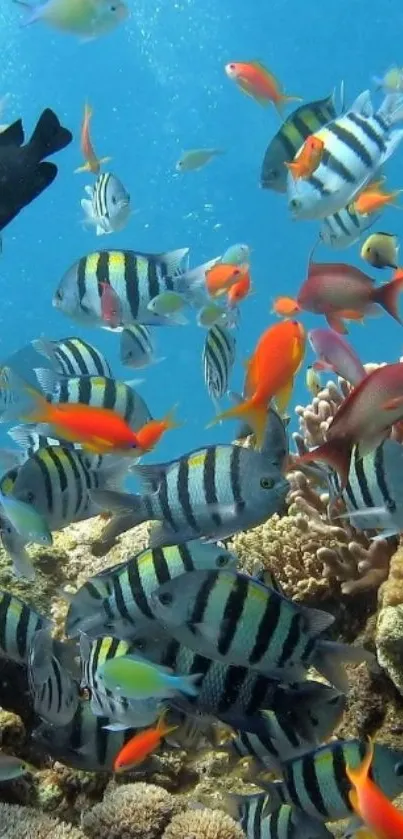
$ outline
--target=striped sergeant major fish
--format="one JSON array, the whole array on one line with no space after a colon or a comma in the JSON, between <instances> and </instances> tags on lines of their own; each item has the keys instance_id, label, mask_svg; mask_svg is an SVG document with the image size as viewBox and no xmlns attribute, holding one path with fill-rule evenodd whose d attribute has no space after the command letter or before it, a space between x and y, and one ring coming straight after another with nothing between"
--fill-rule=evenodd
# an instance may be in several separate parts
<instances>
[{"instance_id":1,"label":"striped sergeant major fish","mask_svg":"<svg viewBox=\"0 0 403 839\"><path fill-rule=\"evenodd\" d=\"M207 333L204 344L202 355L202 360L204 372L204 379L207 391L212 400L217 412L219 409L219 400L227 393L228 389L229 380L235 360L236 350L236 340L232 333L224 327L215 324Z\"/></svg>"},{"instance_id":2,"label":"striped sergeant major fish","mask_svg":"<svg viewBox=\"0 0 403 839\"><path fill-rule=\"evenodd\" d=\"M190 570L235 567L237 560L235 555L223 547L196 541L162 548L149 548L137 554L125 562L104 571L88 580L72 597L66 620L65 631L69 637L75 637L82 631L91 636L108 633L120 637L130 637L138 627L142 628L155 620L150 604L150 594L164 582L176 578Z\"/></svg>"},{"instance_id":3,"label":"striped sergeant major fish","mask_svg":"<svg viewBox=\"0 0 403 839\"><path fill-rule=\"evenodd\" d=\"M111 173L100 173L93 186L86 186L85 191L88 197L81 200L81 206L85 214L84 224L95 227L96 236L114 233L123 230L127 223L131 214L129 194L119 179Z\"/></svg>"},{"instance_id":4,"label":"striped sergeant major fish","mask_svg":"<svg viewBox=\"0 0 403 839\"><path fill-rule=\"evenodd\" d=\"M89 688L90 694L90 703L92 712L95 716L110 717L110 721L107 725L110 730L124 730L128 728L150 726L156 719L160 711L160 703L154 700L138 701L130 700L120 694L115 693L105 687L98 677L98 671L104 663L120 656L130 654L131 648L130 643L111 637L102 637L91 642L85 634L81 632L80 639L80 654L82 669L81 687Z\"/></svg>"},{"instance_id":5,"label":"striped sergeant major fish","mask_svg":"<svg viewBox=\"0 0 403 839\"><path fill-rule=\"evenodd\" d=\"M0 589L0 655L20 664L27 664L30 646L36 633L50 628L50 621L22 600L8 592Z\"/></svg>"},{"instance_id":6,"label":"striped sergeant major fish","mask_svg":"<svg viewBox=\"0 0 403 839\"><path fill-rule=\"evenodd\" d=\"M60 440L40 433L32 429L32 427L20 425L12 428L7 432L14 442L18 444L22 449L23 453L15 452L15 464L19 465L41 449L51 447L62 445ZM69 449L73 449L77 451L81 450L81 444L64 441L63 447Z\"/></svg>"},{"instance_id":7,"label":"striped sergeant major fish","mask_svg":"<svg viewBox=\"0 0 403 839\"><path fill-rule=\"evenodd\" d=\"M64 726L71 722L76 712L79 701L78 685L54 653L53 640L48 630L44 628L36 631L31 641L28 659L28 679L35 712L47 722L55 726Z\"/></svg>"},{"instance_id":8,"label":"striped sergeant major fish","mask_svg":"<svg viewBox=\"0 0 403 839\"><path fill-rule=\"evenodd\" d=\"M236 795L224 795L224 808L235 820L239 821L247 839L333 839L333 834L321 823L295 808L287 804L282 804L275 812L266 814L266 805L269 797L264 792L246 796Z\"/></svg>"},{"instance_id":9,"label":"striped sergeant major fish","mask_svg":"<svg viewBox=\"0 0 403 839\"><path fill-rule=\"evenodd\" d=\"M93 716L89 701L81 700L73 719L67 726L56 727L47 723L43 723L34 731L32 736L35 743L54 759L59 760L70 767L87 771L112 771L114 759L124 744L136 734L136 728L118 731L107 728L111 722L109 717Z\"/></svg>"},{"instance_id":10,"label":"striped sergeant major fish","mask_svg":"<svg viewBox=\"0 0 403 839\"><path fill-rule=\"evenodd\" d=\"M267 781L260 778L257 782L268 794L265 806L265 814L276 811L280 805L286 803L296 807L309 816L323 822L347 818L354 813L349 794L351 785L346 774L346 764L357 769L366 752L367 745L365 740L351 739L349 740L335 740L283 765L283 781ZM403 751L375 743L372 767L372 779L388 798L393 799L403 791Z\"/></svg>"},{"instance_id":11,"label":"striped sergeant major fish","mask_svg":"<svg viewBox=\"0 0 403 839\"><path fill-rule=\"evenodd\" d=\"M119 515L108 524L96 547L98 552L109 548L118 535L142 522L151 520L159 522L151 533L150 542L152 547L171 545L200 538L218 541L262 523L282 508L290 485L276 466L272 465L267 454L238 446L226 445L215 445L193 451L172 462L149 466L133 466L130 472L142 480L146 488L146 495L131 495L111 492L93 493L94 500L106 509L119 511Z\"/></svg>"},{"instance_id":12,"label":"striped sergeant major fish","mask_svg":"<svg viewBox=\"0 0 403 839\"><path fill-rule=\"evenodd\" d=\"M299 106L285 120L276 134L267 147L262 165L260 179L261 187L283 193L287 191L287 169L285 164L292 161L308 136L312 135L327 123L337 117L334 92L331 96Z\"/></svg>"},{"instance_id":13,"label":"striped sergeant major fish","mask_svg":"<svg viewBox=\"0 0 403 839\"><path fill-rule=\"evenodd\" d=\"M251 668L273 678L278 678L289 682L304 678L308 667L313 666L341 691L348 691L348 682L341 661L372 661L374 656L361 648L324 640L319 637L334 621L333 615L298 604L251 577L232 570L219 571L193 571L163 585L150 596L156 618L168 629L172 636L198 653L222 662Z\"/></svg>"},{"instance_id":14,"label":"striped sergeant major fish","mask_svg":"<svg viewBox=\"0 0 403 839\"><path fill-rule=\"evenodd\" d=\"M346 487L342 491L339 475L332 470L327 470L330 494L333 499L341 497L346 507L347 516L354 528L365 531L372 530L381 530L377 538L385 538L400 534L403 530L403 446L395 440L387 439L377 448L360 458L358 447L354 448Z\"/></svg>"},{"instance_id":15,"label":"striped sergeant major fish","mask_svg":"<svg viewBox=\"0 0 403 839\"><path fill-rule=\"evenodd\" d=\"M138 654L161 666L169 668L175 673L191 676L199 673L197 697L181 701L186 713L194 716L194 711L219 718L224 723L243 732L247 731L263 738L268 730L261 713L262 708L274 710L283 723L290 715L295 719L295 709L298 708L299 717L298 728L306 733L313 731L308 717L316 712L322 716L322 709L325 704L328 708L329 720L334 718L331 700L335 695L334 689L318 682L305 682L287 685L248 668L224 664L199 654L172 638L157 639L154 634L145 632L143 636L139 635L131 642Z\"/></svg>"},{"instance_id":16,"label":"striped sergeant major fish","mask_svg":"<svg viewBox=\"0 0 403 839\"><path fill-rule=\"evenodd\" d=\"M240 759L253 758L254 762L263 769L281 772L282 763L303 754L330 737L341 718L346 705L346 696L330 687L317 702L316 683L307 681L300 686L300 702L291 713L283 714L280 710L263 710L259 713L262 720L262 728L259 734L246 731L238 731L237 736L228 743L227 749L231 757Z\"/></svg>"},{"instance_id":17,"label":"striped sergeant major fish","mask_svg":"<svg viewBox=\"0 0 403 839\"><path fill-rule=\"evenodd\" d=\"M364 216L357 212L351 206L344 208L330 216L325 217L322 221L319 234L320 241L325 245L333 249L344 249L349 247L357 242L365 231L374 225L378 220L381 215Z\"/></svg>"},{"instance_id":18,"label":"striped sergeant major fish","mask_svg":"<svg viewBox=\"0 0 403 839\"><path fill-rule=\"evenodd\" d=\"M105 328L109 328L103 319L101 303L105 285L110 285L120 303L120 323L124 326L139 322L145 325L168 325L172 323L169 317L155 314L149 309L149 303L164 291L174 291L185 295L190 304L194 293L198 302L200 297L200 290L205 284L205 272L219 259L217 258L189 271L188 262L189 249L185 248L170 252L158 254L143 253L125 250L121 251L98 251L83 257L67 271L60 282L53 298L53 306L79 323Z\"/></svg>"},{"instance_id":19,"label":"striped sergeant major fish","mask_svg":"<svg viewBox=\"0 0 403 839\"><path fill-rule=\"evenodd\" d=\"M152 419L151 413L142 397L127 383L118 381L113 378L97 376L59 377L57 373L44 368L37 368L34 372L41 388L46 395L49 402L60 403L77 403L110 409L117 413L136 431Z\"/></svg>"},{"instance_id":20,"label":"striped sergeant major fish","mask_svg":"<svg viewBox=\"0 0 403 839\"><path fill-rule=\"evenodd\" d=\"M92 501L90 494L92 490L122 485L128 469L127 459L95 456L59 445L41 448L20 466L8 471L0 480L0 491L33 506L38 513L45 519L50 531L60 530L73 522L81 521L99 514L99 506ZM1 516L0 527L3 546L11 558L16 573L23 576L32 576L32 563L25 549L27 541Z\"/></svg>"},{"instance_id":21,"label":"striped sergeant major fish","mask_svg":"<svg viewBox=\"0 0 403 839\"><path fill-rule=\"evenodd\" d=\"M291 172L287 177L288 206L295 219L321 219L338 212L349 205L366 184L372 180L379 169L397 148L403 137L403 130L391 130L394 124L403 118L403 97L397 93L387 95L378 111L374 112L369 90L360 94L346 114L331 121L314 135L324 142L325 146L320 164L311 177L305 180L294 181Z\"/></svg>"},{"instance_id":22,"label":"striped sergeant major fish","mask_svg":"<svg viewBox=\"0 0 403 839\"><path fill-rule=\"evenodd\" d=\"M135 323L130 326L124 328L120 335L120 360L123 365L131 368L138 369L157 363L164 359L155 357L155 348L153 338L148 327L138 323Z\"/></svg>"},{"instance_id":23,"label":"striped sergeant major fish","mask_svg":"<svg viewBox=\"0 0 403 839\"><path fill-rule=\"evenodd\" d=\"M55 341L40 339L32 340L32 345L35 351L47 358L52 364L57 373L63 376L101 376L112 377L112 372L109 364L101 352L89 343L78 337L71 337Z\"/></svg>"}]
</instances>

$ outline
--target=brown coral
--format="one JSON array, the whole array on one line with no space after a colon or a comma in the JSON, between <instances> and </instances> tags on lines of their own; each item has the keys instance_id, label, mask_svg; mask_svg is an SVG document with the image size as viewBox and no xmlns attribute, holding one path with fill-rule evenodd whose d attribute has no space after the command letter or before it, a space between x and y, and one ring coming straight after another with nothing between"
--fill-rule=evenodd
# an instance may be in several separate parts
<instances>
[{"instance_id":1,"label":"brown coral","mask_svg":"<svg viewBox=\"0 0 403 839\"><path fill-rule=\"evenodd\" d=\"M66 823L62 822L39 811L17 805L12 805L4 803L0 803L0 809L1 839L86 839L81 830Z\"/></svg>"},{"instance_id":2,"label":"brown coral","mask_svg":"<svg viewBox=\"0 0 403 839\"><path fill-rule=\"evenodd\" d=\"M119 786L113 783L108 787L102 801L87 811L83 813L81 823L85 834L92 839L158 839L173 816L177 814L181 808L180 802L165 790L152 784L140 783Z\"/></svg>"},{"instance_id":3,"label":"brown coral","mask_svg":"<svg viewBox=\"0 0 403 839\"><path fill-rule=\"evenodd\" d=\"M395 606L403 603L403 542L402 538L397 549L390 561L389 574L386 581L381 587L379 593L379 600L380 608L391 606Z\"/></svg>"},{"instance_id":4,"label":"brown coral","mask_svg":"<svg viewBox=\"0 0 403 839\"><path fill-rule=\"evenodd\" d=\"M229 816L220 810L196 809L189 809L173 818L163 834L162 839L245 839L245 835L240 826Z\"/></svg>"}]
</instances>

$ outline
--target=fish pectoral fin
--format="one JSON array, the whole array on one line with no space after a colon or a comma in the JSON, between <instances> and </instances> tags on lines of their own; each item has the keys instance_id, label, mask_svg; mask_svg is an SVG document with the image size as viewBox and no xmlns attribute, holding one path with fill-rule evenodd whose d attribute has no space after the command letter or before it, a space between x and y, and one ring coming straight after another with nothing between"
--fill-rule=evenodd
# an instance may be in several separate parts
<instances>
[{"instance_id":1,"label":"fish pectoral fin","mask_svg":"<svg viewBox=\"0 0 403 839\"><path fill-rule=\"evenodd\" d=\"M399 408L403 406L403 396L399 396L388 400L382 404L381 408L382 410L391 411Z\"/></svg>"},{"instance_id":2,"label":"fish pectoral fin","mask_svg":"<svg viewBox=\"0 0 403 839\"><path fill-rule=\"evenodd\" d=\"M327 314L326 319L329 327L339 334L345 335L349 333L342 319L338 315L333 313L334 314Z\"/></svg>"}]
</instances>

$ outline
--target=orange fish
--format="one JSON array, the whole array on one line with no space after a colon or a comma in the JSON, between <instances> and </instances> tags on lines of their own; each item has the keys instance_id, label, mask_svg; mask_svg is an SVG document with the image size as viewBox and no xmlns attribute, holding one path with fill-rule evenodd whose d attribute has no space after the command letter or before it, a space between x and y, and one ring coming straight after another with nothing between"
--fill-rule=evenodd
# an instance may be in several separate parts
<instances>
[{"instance_id":1,"label":"orange fish","mask_svg":"<svg viewBox=\"0 0 403 839\"><path fill-rule=\"evenodd\" d=\"M93 113L91 106L85 103L84 115L81 132L81 148L83 156L87 162L84 165L76 169L74 173L90 172L96 175L100 174L101 165L107 162L112 158L106 157L99 159L97 157L92 144L90 136L90 123Z\"/></svg>"},{"instance_id":2,"label":"orange fish","mask_svg":"<svg viewBox=\"0 0 403 839\"><path fill-rule=\"evenodd\" d=\"M272 102L280 115L281 117L284 104L293 101L303 101L300 97L286 95L282 90L280 84L273 74L271 74L263 64L257 61L249 62L233 62L226 64L225 69L227 76L235 81L242 91L249 95L262 105L264 106Z\"/></svg>"},{"instance_id":3,"label":"orange fish","mask_svg":"<svg viewBox=\"0 0 403 839\"><path fill-rule=\"evenodd\" d=\"M310 178L318 167L322 158L325 145L322 140L314 135L310 135L305 141L301 149L292 162L285 162L285 164L292 173L294 180Z\"/></svg>"},{"instance_id":4,"label":"orange fish","mask_svg":"<svg viewBox=\"0 0 403 839\"><path fill-rule=\"evenodd\" d=\"M234 284L230 288L227 293L227 300L230 308L234 308L247 297L251 289L251 280L250 275L248 271L246 271L239 281Z\"/></svg>"},{"instance_id":5,"label":"orange fish","mask_svg":"<svg viewBox=\"0 0 403 839\"><path fill-rule=\"evenodd\" d=\"M151 754L157 749L160 744L162 739L179 727L166 725L165 718L167 710L165 709L153 727L146 729L135 734L121 749L115 759L113 767L115 772L120 773L127 771L140 764Z\"/></svg>"},{"instance_id":6,"label":"orange fish","mask_svg":"<svg viewBox=\"0 0 403 839\"><path fill-rule=\"evenodd\" d=\"M244 387L245 401L219 414L211 424L218 422L223 419L239 418L246 421L252 428L255 434L257 447L260 448L263 443L267 420L267 408L274 397L280 414L285 411L291 395L294 377L302 362L305 349L305 330L297 321L285 320L271 326L263 333L247 366L247 371Z\"/></svg>"},{"instance_id":7,"label":"orange fish","mask_svg":"<svg viewBox=\"0 0 403 839\"><path fill-rule=\"evenodd\" d=\"M346 765L346 774L354 788L349 793L350 801L356 813L374 835L374 839L403 839L403 812L396 808L369 776L369 772L372 764L374 748L370 738L368 748L363 760L357 769Z\"/></svg>"},{"instance_id":8,"label":"orange fish","mask_svg":"<svg viewBox=\"0 0 403 839\"><path fill-rule=\"evenodd\" d=\"M222 263L217 263L206 271L206 287L209 294L213 299L223 295L234 285L242 279L247 270L247 266Z\"/></svg>"},{"instance_id":9,"label":"orange fish","mask_svg":"<svg viewBox=\"0 0 403 839\"><path fill-rule=\"evenodd\" d=\"M138 430L136 432L137 443L142 453L150 452L158 443L165 431L181 427L180 424L175 421L173 417L173 411L172 411L160 420L153 419L148 422Z\"/></svg>"},{"instance_id":10,"label":"orange fish","mask_svg":"<svg viewBox=\"0 0 403 839\"><path fill-rule=\"evenodd\" d=\"M363 216L366 216L378 211L387 205L395 205L396 198L403 190L395 190L390 192L382 190L383 179L368 185L358 196L352 204L353 210Z\"/></svg>"},{"instance_id":11,"label":"orange fish","mask_svg":"<svg viewBox=\"0 0 403 839\"><path fill-rule=\"evenodd\" d=\"M274 302L272 312L279 316L284 317L290 317L296 314L301 311L300 307L298 303L294 298L288 297L278 297Z\"/></svg>"},{"instance_id":12,"label":"orange fish","mask_svg":"<svg viewBox=\"0 0 403 839\"><path fill-rule=\"evenodd\" d=\"M49 403L44 396L23 382L22 389L28 395L34 404L25 412L21 410L20 419L27 423L42 423L52 426L56 436L71 442L81 443L83 449L97 454L120 453L137 453L139 447L137 436L123 418L113 410L95 406L91 406L78 403Z\"/></svg>"}]
</instances>

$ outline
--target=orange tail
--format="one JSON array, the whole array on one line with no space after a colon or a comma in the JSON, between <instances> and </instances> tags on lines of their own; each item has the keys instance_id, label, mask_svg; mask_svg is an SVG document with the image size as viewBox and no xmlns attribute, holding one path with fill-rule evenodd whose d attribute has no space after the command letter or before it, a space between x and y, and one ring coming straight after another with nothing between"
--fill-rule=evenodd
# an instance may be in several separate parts
<instances>
[{"instance_id":1,"label":"orange tail","mask_svg":"<svg viewBox=\"0 0 403 839\"><path fill-rule=\"evenodd\" d=\"M223 419L240 419L245 421L252 427L256 440L256 448L260 449L264 441L267 419L267 404L257 404L252 398L240 403L216 416L213 421L209 423L208 427L212 426Z\"/></svg>"}]
</instances>

